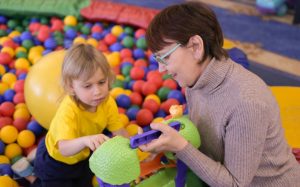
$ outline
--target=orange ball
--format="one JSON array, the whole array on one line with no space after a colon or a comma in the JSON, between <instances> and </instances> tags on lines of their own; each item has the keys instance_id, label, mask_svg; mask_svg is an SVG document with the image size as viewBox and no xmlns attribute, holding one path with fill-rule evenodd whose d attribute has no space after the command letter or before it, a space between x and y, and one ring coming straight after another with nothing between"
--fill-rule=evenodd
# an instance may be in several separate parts
<instances>
[{"instance_id":1,"label":"orange ball","mask_svg":"<svg viewBox=\"0 0 300 187\"><path fill-rule=\"evenodd\" d=\"M31 146L35 143L35 136L33 132L29 130L24 130L20 132L17 138L17 141L19 145L23 148L27 148Z\"/></svg>"}]
</instances>

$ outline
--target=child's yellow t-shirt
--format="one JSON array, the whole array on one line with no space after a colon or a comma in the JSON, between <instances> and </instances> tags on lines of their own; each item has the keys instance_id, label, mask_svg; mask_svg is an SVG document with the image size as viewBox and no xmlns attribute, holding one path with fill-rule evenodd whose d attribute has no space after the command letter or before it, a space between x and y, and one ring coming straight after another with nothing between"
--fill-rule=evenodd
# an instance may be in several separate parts
<instances>
[{"instance_id":1,"label":"child's yellow t-shirt","mask_svg":"<svg viewBox=\"0 0 300 187\"><path fill-rule=\"evenodd\" d=\"M81 137L83 136L99 134L106 128L112 132L118 130L123 127L123 126L120 120L117 106L115 100L110 96L97 107L97 111L92 113L79 108L70 96L66 96L62 101L52 121L48 132L45 139L45 143L49 154L56 160L69 164L74 164L78 162L86 159L90 154L89 148L85 148L80 152L75 155L67 157L61 155L58 149L58 140L67 140Z\"/></svg>"}]
</instances>

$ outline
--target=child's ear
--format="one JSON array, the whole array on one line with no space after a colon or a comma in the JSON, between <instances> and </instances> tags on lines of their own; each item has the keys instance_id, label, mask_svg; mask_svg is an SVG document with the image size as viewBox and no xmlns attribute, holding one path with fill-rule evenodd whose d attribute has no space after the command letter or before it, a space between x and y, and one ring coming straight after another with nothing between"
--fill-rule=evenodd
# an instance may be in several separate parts
<instances>
[{"instance_id":1,"label":"child's ear","mask_svg":"<svg viewBox=\"0 0 300 187\"><path fill-rule=\"evenodd\" d=\"M203 56L204 52L204 47L202 37L199 36L199 35L195 35L191 37L190 36L189 42L192 47L194 59L195 57L197 60L201 60Z\"/></svg>"}]
</instances>

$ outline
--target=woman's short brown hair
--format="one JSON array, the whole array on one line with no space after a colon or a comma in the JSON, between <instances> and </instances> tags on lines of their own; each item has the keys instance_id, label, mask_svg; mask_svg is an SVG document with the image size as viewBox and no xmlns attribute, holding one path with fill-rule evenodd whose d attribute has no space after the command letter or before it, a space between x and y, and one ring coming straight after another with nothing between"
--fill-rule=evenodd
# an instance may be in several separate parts
<instances>
[{"instance_id":1,"label":"woman's short brown hair","mask_svg":"<svg viewBox=\"0 0 300 187\"><path fill-rule=\"evenodd\" d=\"M147 30L146 35L147 43L149 48L152 52L156 52L171 44L171 43L166 40L172 40L177 42L183 45L186 45L191 37L195 35L199 35L202 39L204 43L204 54L203 58L200 62L204 62L208 56L213 57L219 60L223 57L228 57L227 52L222 48L223 44L223 34L221 28L214 12L208 7L202 3L198 2L187 2L185 3L171 6L164 9L154 17Z\"/></svg>"}]
</instances>

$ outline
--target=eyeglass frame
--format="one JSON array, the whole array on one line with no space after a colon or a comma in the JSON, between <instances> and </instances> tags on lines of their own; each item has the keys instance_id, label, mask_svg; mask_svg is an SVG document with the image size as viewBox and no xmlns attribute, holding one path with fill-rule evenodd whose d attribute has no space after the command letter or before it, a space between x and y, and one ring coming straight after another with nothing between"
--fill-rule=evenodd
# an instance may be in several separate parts
<instances>
[{"instance_id":1,"label":"eyeglass frame","mask_svg":"<svg viewBox=\"0 0 300 187\"><path fill-rule=\"evenodd\" d=\"M164 54L162 56L156 55L154 53L154 59L159 63L164 65L168 65L168 63L163 59L165 58L173 53L176 49L182 45L183 44L177 43L177 45L176 45Z\"/></svg>"}]
</instances>

